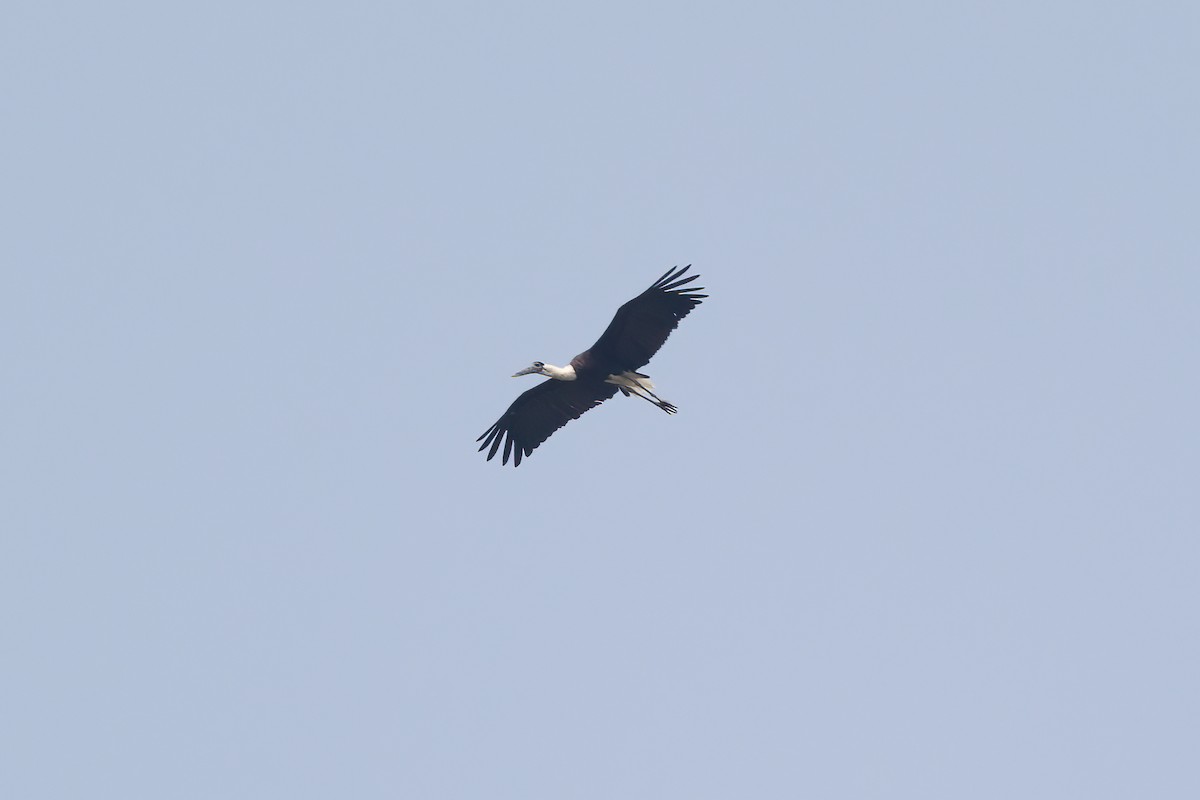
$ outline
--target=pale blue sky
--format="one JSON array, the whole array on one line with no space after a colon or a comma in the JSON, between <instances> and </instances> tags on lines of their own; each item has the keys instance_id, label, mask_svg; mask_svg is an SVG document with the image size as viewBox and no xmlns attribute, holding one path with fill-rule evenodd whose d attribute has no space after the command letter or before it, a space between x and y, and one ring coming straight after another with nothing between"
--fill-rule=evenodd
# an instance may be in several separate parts
<instances>
[{"instance_id":1,"label":"pale blue sky","mask_svg":"<svg viewBox=\"0 0 1200 800\"><path fill-rule=\"evenodd\" d=\"M0 15L1 154L0 421L0 797L29 799L634 798L1191 798L1200 796L1200 508L1200 302L1200 13L1194 3L1105 2L753 4L55 3L14 1ZM507 377L536 358L561 364L595 340L617 307L671 266L690 262L711 294L648 367L678 416L618 397L558 433L517 470L485 462L472 443L533 380Z\"/></svg>"}]
</instances>

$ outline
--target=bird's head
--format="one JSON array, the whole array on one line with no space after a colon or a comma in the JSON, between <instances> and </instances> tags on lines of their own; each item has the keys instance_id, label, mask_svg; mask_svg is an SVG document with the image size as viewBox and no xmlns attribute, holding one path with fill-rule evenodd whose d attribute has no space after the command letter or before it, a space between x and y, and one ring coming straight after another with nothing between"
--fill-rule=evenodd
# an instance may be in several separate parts
<instances>
[{"instance_id":1,"label":"bird's head","mask_svg":"<svg viewBox=\"0 0 1200 800\"><path fill-rule=\"evenodd\" d=\"M529 367L521 370L513 375L512 377L517 377L532 374L537 374L549 376L549 373L546 371L544 362L536 361Z\"/></svg>"}]
</instances>

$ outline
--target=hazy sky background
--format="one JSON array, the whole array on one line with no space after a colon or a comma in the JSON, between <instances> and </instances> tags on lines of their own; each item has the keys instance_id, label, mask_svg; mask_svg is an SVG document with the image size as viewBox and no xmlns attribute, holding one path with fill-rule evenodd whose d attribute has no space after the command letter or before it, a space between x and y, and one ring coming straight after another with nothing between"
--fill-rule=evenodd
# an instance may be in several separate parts
<instances>
[{"instance_id":1,"label":"hazy sky background","mask_svg":"<svg viewBox=\"0 0 1200 800\"><path fill-rule=\"evenodd\" d=\"M13 799L642 798L1192 798L1200 796L1200 379L1200 8L1194 2L842 3L56 3L9 0L1 13L0 283L0 796ZM473 442L533 380L507 377L536 358L561 365L594 341L617 308L671 266L693 263L710 295L647 368L679 416L619 396L561 431L516 470L484 461Z\"/></svg>"}]
</instances>

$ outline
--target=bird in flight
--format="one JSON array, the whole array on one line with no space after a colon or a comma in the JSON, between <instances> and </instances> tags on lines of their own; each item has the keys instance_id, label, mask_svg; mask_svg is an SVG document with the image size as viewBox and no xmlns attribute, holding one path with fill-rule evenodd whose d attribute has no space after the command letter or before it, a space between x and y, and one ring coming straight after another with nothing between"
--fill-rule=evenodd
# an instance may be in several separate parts
<instances>
[{"instance_id":1,"label":"bird in flight","mask_svg":"<svg viewBox=\"0 0 1200 800\"><path fill-rule=\"evenodd\" d=\"M538 361L512 376L536 374L551 378L520 395L495 424L475 441L482 441L478 451L488 450L487 460L492 460L503 443L502 464L507 464L511 454L515 467L562 426L621 391L624 396L637 395L669 414L675 414L678 408L657 395L648 376L639 371L661 347L674 329L707 295L697 294L703 287L682 288L696 280L700 275L684 276L689 266L669 270L646 290L620 307L608 327L591 348L579 354L565 368Z\"/></svg>"}]
</instances>

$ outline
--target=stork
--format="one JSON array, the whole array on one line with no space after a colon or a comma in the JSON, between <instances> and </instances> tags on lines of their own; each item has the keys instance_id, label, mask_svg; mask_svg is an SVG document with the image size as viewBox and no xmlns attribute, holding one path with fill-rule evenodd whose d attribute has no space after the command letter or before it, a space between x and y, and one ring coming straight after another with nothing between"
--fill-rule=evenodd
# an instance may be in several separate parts
<instances>
[{"instance_id":1,"label":"stork","mask_svg":"<svg viewBox=\"0 0 1200 800\"><path fill-rule=\"evenodd\" d=\"M515 467L560 428L621 391L624 396L634 395L648 401L668 414L676 413L677 407L659 397L649 377L639 371L661 347L682 319L708 295L697 294L703 287L680 288L698 279L699 275L684 276L690 265L669 270L645 291L620 307L608 327L592 347L573 358L567 366L560 367L537 360L511 377L536 374L551 378L520 395L495 424L475 441L482 441L479 451L489 448L487 460L494 458L503 442L502 464L507 464L512 454Z\"/></svg>"}]
</instances>

